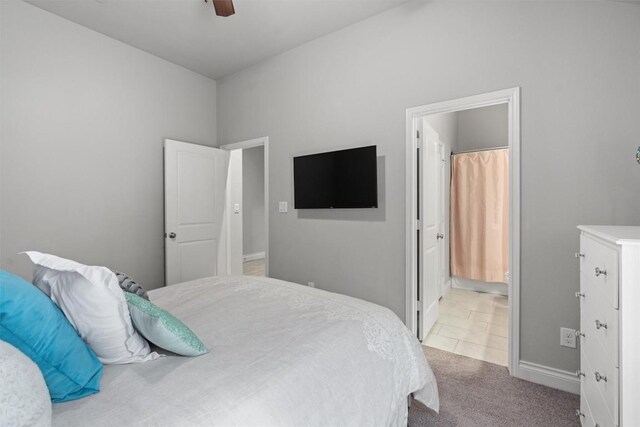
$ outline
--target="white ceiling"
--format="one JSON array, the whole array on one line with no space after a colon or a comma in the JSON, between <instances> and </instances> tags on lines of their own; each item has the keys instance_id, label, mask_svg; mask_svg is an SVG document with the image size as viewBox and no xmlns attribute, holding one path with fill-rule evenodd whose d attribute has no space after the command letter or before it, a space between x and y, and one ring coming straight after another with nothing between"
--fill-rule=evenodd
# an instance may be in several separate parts
<instances>
[{"instance_id":1,"label":"white ceiling","mask_svg":"<svg viewBox=\"0 0 640 427\"><path fill-rule=\"evenodd\" d=\"M31 4L123 42L209 77L216 79L298 46L306 42L387 10L400 4L403 0L234 0L236 14L228 18L216 17L211 1L207 3L202 0L26 0Z\"/></svg>"}]
</instances>

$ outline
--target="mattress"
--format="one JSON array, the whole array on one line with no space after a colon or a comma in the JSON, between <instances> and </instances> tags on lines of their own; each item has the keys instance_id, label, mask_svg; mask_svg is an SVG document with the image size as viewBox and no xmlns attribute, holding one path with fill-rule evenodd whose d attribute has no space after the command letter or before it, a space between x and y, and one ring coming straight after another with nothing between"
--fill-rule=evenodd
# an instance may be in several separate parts
<instances>
[{"instance_id":1,"label":"mattress","mask_svg":"<svg viewBox=\"0 0 640 427\"><path fill-rule=\"evenodd\" d=\"M100 393L80 400L56 404L53 408L53 424L57 426L106 426L143 425L182 426L214 425L219 426L389 426L407 425L407 397L413 392L414 398L437 411L439 402L435 379L417 340L393 312L380 306L350 297L273 279L225 276L201 279L150 291L150 300L168 310L185 323L200 337L209 350L208 354L193 358L176 356L161 350L166 356L148 363L105 366Z\"/></svg>"}]
</instances>

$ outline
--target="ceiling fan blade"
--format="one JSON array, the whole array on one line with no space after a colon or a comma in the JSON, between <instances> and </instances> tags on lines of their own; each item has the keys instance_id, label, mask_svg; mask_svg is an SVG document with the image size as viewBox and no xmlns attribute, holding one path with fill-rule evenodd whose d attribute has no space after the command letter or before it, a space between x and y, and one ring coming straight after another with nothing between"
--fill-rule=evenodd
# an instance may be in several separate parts
<instances>
[{"instance_id":1,"label":"ceiling fan blade","mask_svg":"<svg viewBox=\"0 0 640 427\"><path fill-rule=\"evenodd\" d=\"M215 9L216 15L224 17L227 17L235 13L235 11L232 0L213 0L213 4Z\"/></svg>"}]
</instances>

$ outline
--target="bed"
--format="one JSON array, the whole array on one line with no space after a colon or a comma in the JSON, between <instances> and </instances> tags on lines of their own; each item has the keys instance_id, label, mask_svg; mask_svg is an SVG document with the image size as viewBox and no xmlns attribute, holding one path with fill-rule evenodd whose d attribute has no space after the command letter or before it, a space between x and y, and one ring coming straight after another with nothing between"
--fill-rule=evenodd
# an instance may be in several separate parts
<instances>
[{"instance_id":1,"label":"bed","mask_svg":"<svg viewBox=\"0 0 640 427\"><path fill-rule=\"evenodd\" d=\"M53 426L108 426L139 425L192 426L205 425L228 426L399 426L407 424L407 397L412 394L414 399L437 411L439 402L435 379L418 342L393 312L380 306L357 299L274 279L226 276L201 279L150 291L150 299L157 305L168 310L191 328L207 346L209 353L195 358L180 357L158 350L167 356L147 363L105 366L100 393L80 400L56 404L53 408Z\"/></svg>"}]
</instances>

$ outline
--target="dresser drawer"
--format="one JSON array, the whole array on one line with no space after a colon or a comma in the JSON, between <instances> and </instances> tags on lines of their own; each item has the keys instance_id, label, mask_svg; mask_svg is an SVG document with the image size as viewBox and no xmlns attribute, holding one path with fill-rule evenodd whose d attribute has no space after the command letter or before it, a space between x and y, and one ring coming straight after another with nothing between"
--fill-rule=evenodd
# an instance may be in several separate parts
<instances>
[{"instance_id":1,"label":"dresser drawer","mask_svg":"<svg viewBox=\"0 0 640 427\"><path fill-rule=\"evenodd\" d=\"M581 259L580 264L580 270L589 281L601 289L608 302L615 308L619 308L618 297L618 255L617 250L582 234L580 238L580 252L584 255Z\"/></svg>"},{"instance_id":2,"label":"dresser drawer","mask_svg":"<svg viewBox=\"0 0 640 427\"><path fill-rule=\"evenodd\" d=\"M585 335L598 341L605 352L607 357L615 367L619 367L619 310L615 309L608 304L603 303L604 296L600 289L584 277L584 273L581 273L581 292L583 295L581 299L580 329Z\"/></svg>"},{"instance_id":3,"label":"dresser drawer","mask_svg":"<svg viewBox=\"0 0 640 427\"><path fill-rule=\"evenodd\" d=\"M592 346L591 340L597 346L598 344L596 339L590 335L586 335L580 339L580 373L579 378L581 386L581 398L587 403L592 416L595 411L598 419L597 422L603 426L613 424L613 418L609 416L609 412L604 399L601 395L597 388L593 370L587 358L587 353ZM584 415L583 422L588 412L581 406L581 411ZM609 418L610 422L604 422Z\"/></svg>"},{"instance_id":4,"label":"dresser drawer","mask_svg":"<svg viewBox=\"0 0 640 427\"><path fill-rule=\"evenodd\" d=\"M591 409L594 420L601 425L618 425L619 415L619 370L606 358L604 350L596 340L592 340L587 336L582 340L581 355L581 371L585 374L581 378L582 384L586 393L586 398ZM603 422L610 419L610 422Z\"/></svg>"},{"instance_id":5,"label":"dresser drawer","mask_svg":"<svg viewBox=\"0 0 640 427\"><path fill-rule=\"evenodd\" d=\"M581 377L581 411L584 415L582 418L583 425L594 425L598 424L601 427L611 427L619 425L611 414L604 398L598 389L598 385L593 374L594 372L583 352L581 359L581 365L584 376ZM587 421L591 418L591 424Z\"/></svg>"},{"instance_id":6,"label":"dresser drawer","mask_svg":"<svg viewBox=\"0 0 640 427\"><path fill-rule=\"evenodd\" d=\"M589 406L584 393L581 393L580 414L579 413L581 425L584 427L606 427L595 421L593 417L592 412Z\"/></svg>"}]
</instances>

